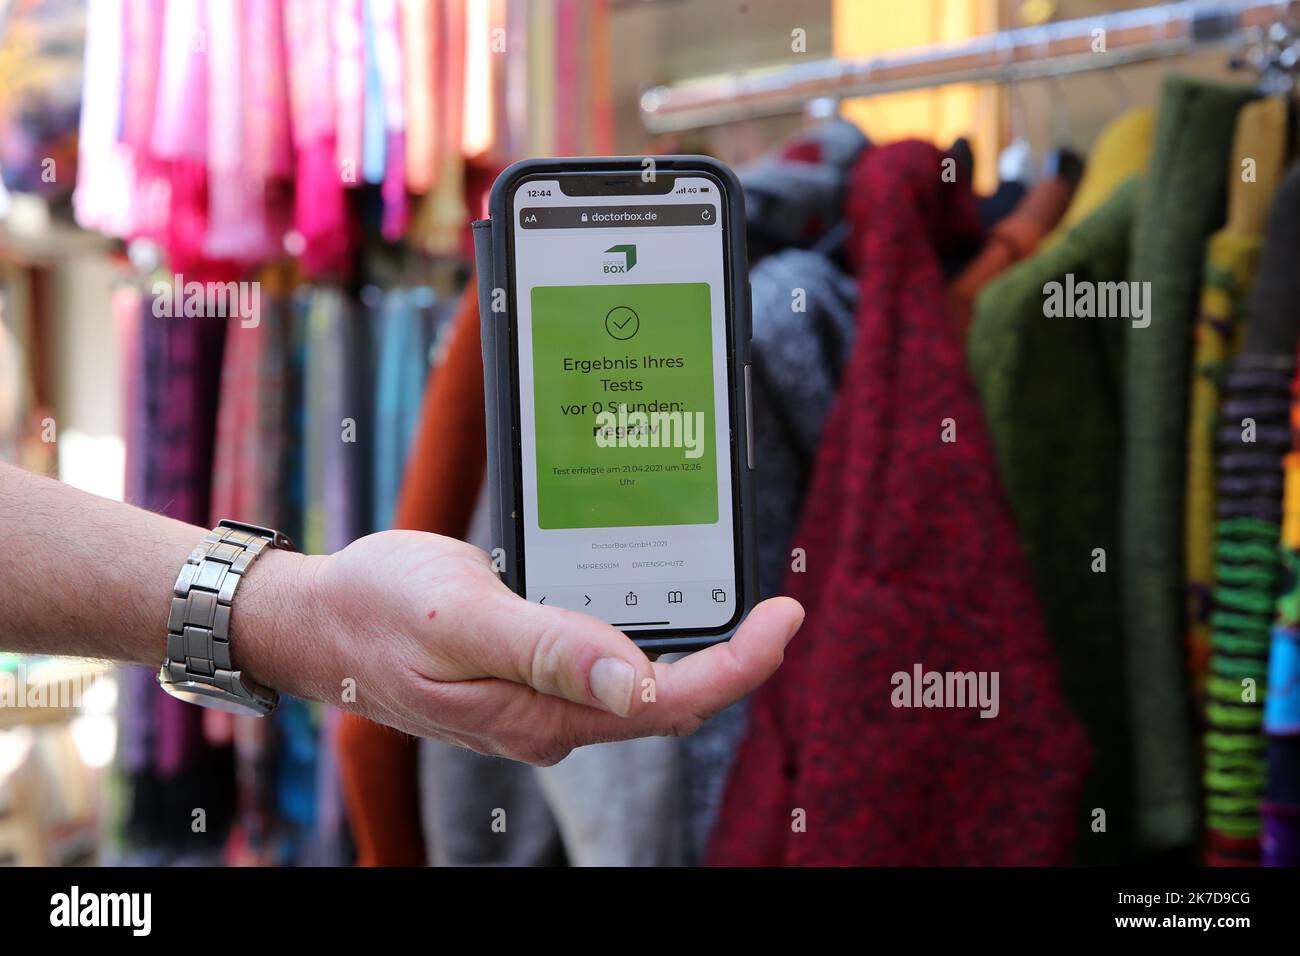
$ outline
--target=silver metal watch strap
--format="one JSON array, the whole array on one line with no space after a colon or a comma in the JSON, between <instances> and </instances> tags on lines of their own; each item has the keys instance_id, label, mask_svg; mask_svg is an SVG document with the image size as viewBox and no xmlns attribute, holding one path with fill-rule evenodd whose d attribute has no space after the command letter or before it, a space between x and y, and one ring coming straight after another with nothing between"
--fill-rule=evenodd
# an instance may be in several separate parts
<instances>
[{"instance_id":1,"label":"silver metal watch strap","mask_svg":"<svg viewBox=\"0 0 1300 956\"><path fill-rule=\"evenodd\" d=\"M161 673L172 682L197 681L270 712L278 701L278 693L255 683L236 668L231 654L230 629L233 600L244 575L259 555L268 547L293 548L288 538L273 529L222 520L189 555L175 582L168 622L167 654Z\"/></svg>"}]
</instances>

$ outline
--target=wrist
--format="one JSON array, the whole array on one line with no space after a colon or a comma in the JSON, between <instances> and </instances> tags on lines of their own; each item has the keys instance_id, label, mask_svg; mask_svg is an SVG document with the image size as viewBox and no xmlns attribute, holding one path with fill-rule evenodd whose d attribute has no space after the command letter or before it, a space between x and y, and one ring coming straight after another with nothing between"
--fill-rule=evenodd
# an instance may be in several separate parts
<instances>
[{"instance_id":1,"label":"wrist","mask_svg":"<svg viewBox=\"0 0 1300 956\"><path fill-rule=\"evenodd\" d=\"M278 692L305 699L323 700L328 693L329 676L323 671L331 658L333 630L326 626L317 583L319 565L325 558L276 549L266 549L252 565L238 591L231 616L231 649L234 665L257 682Z\"/></svg>"}]
</instances>

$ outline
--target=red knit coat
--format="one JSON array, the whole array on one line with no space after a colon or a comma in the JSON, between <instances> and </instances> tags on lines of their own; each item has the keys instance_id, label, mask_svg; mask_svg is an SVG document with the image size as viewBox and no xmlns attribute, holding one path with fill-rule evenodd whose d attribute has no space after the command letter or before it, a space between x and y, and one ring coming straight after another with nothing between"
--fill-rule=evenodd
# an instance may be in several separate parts
<instances>
[{"instance_id":1,"label":"red knit coat","mask_svg":"<svg viewBox=\"0 0 1300 956\"><path fill-rule=\"evenodd\" d=\"M1085 737L1063 702L1055 664L960 344L954 332L938 256L954 242L969 242L980 229L969 182L945 182L944 154L922 142L904 142L865 151L851 177L847 200L852 266L860 278L858 335L822 440L802 523L791 546L806 551L806 572L788 574L787 592L804 602L808 616L777 674L755 697L750 726L733 769L710 851L710 863L725 865L1059 864L1069 862L1074 838L1087 822L1077 797L1090 757ZM977 708L895 708L893 674L911 673L917 663L927 671L998 672L999 713L981 719Z\"/></svg>"}]
</instances>

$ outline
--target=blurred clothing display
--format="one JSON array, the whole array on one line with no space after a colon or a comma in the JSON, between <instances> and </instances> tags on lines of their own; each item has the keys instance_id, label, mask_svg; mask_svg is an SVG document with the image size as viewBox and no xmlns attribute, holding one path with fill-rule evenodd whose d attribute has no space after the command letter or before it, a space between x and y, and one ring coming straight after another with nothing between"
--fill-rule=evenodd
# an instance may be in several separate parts
<instances>
[{"instance_id":1,"label":"blurred clothing display","mask_svg":"<svg viewBox=\"0 0 1300 956\"><path fill-rule=\"evenodd\" d=\"M499 167L504 156L517 155L542 127L555 131L544 151L561 155L612 150L612 108L608 95L608 0L554 0L546 4L468 2L464 0L354 0L322 6L310 0L202 0L170 4L159 0L91 0L86 10L86 53L80 78L83 100L75 205L78 224L122 238L159 242L177 272L244 269L293 254L309 278L350 278L361 241L360 195L371 189L381 198L380 232L388 242L408 241L431 255L455 255L471 214L465 193L470 162ZM496 90L508 72L517 76L548 73L560 99L538 104L534 115L508 109ZM496 33L508 29L521 40L504 57ZM564 23L562 30L533 31L529 24L555 16Z\"/></svg>"},{"instance_id":2,"label":"blurred clothing display","mask_svg":"<svg viewBox=\"0 0 1300 956\"><path fill-rule=\"evenodd\" d=\"M761 598L780 595L785 574L802 552L794 550L793 536L803 506L823 428L853 342L857 288L829 257L815 251L791 248L767 255L750 273L753 313L752 371L755 459L763 463L757 474L757 521L763 532L758 542L758 579ZM694 859L703 859L721 803L725 782L746 727L748 702L746 698L706 721L696 733L680 742L686 753L686 781Z\"/></svg>"},{"instance_id":3,"label":"blurred clothing display","mask_svg":"<svg viewBox=\"0 0 1300 956\"><path fill-rule=\"evenodd\" d=\"M152 295L123 300L139 308L139 320L126 326L135 337L123 344L137 355L134 361L139 377L128 413L128 430L142 439L128 460L127 487L135 504L193 523L207 524L213 471L213 442L218 410L218 387L226 328L223 318L199 317L178 322L155 313ZM135 740L123 739L122 752L131 798L125 821L126 831L138 846L179 845L189 832L189 808L202 806L210 827L197 842L210 852L218 850L234 809L232 752L203 746L203 711L157 693L153 672L145 668L125 669L123 705L131 714L123 721L123 734L135 730Z\"/></svg>"},{"instance_id":4,"label":"blurred clothing display","mask_svg":"<svg viewBox=\"0 0 1300 956\"><path fill-rule=\"evenodd\" d=\"M555 862L555 847L572 863L597 865L680 864L688 859L682 742L670 739L613 743L575 753L555 767L539 770L452 752L449 745L416 741L351 714L343 716L339 741L341 768L360 861L364 865L416 865L430 859L453 863ZM473 519L486 467L482 370L477 296L466 293L454 321L446 357L427 387L393 526L473 539ZM527 840L503 840L491 827L497 794L536 828L553 827L559 844L535 829Z\"/></svg>"},{"instance_id":5,"label":"blurred clothing display","mask_svg":"<svg viewBox=\"0 0 1300 956\"><path fill-rule=\"evenodd\" d=\"M803 131L772 153L738 170L744 190L748 252L751 266L771 252L791 247L810 248L836 232L844 217L844 200L849 174L862 151L869 146L868 138L854 125L844 120L832 120Z\"/></svg>"},{"instance_id":6,"label":"blurred clothing display","mask_svg":"<svg viewBox=\"0 0 1300 956\"><path fill-rule=\"evenodd\" d=\"M1080 286L1124 281L1129 257L1129 241L1140 183L1136 178L1116 188L1110 197L1057 241L989 283L978 296L967 345L969 361L1003 480L1059 662L1065 697L1087 732L1095 756L1076 813L1084 821L1093 808L1124 807L1130 800L1132 748L1125 696L1113 692L1124 654L1118 599L1119 471L1122 419L1123 334L1118 320L1094 321L1044 316L1044 289L1072 278ZM1077 856L1084 863L1109 863L1133 857L1129 819L1115 813L1103 832L1084 832Z\"/></svg>"},{"instance_id":7,"label":"blurred clothing display","mask_svg":"<svg viewBox=\"0 0 1300 956\"><path fill-rule=\"evenodd\" d=\"M948 155L920 142L875 145L838 122L807 129L741 175L752 191L753 369L762 592L795 594L809 611L802 637L767 687L708 721L696 736L589 746L542 770L411 739L347 713L324 719L304 710L273 736L233 738L240 778L229 855L249 860L336 858L353 848L361 865L590 865L1129 862L1180 846L1152 840L1130 807L1152 737L1176 724L1112 689L1135 678L1133 620L1122 601L1131 553L1124 547L1132 336L1141 314L1092 320L1051 310L1050 297L1137 281L1140 244L1162 244L1157 277L1184 261L1142 224L1153 188L1116 141L1141 142L1153 118L1138 112L1118 121L1082 180L1092 193L1069 228L1052 232L1081 206L1072 175L1041 181L992 222L967 183L938 175ZM371 527L408 527L487 543L481 518L485 453L478 297L407 287L363 288L360 301L340 287L286 287L270 298L287 331L228 329L215 485L233 508L249 485L247 448L264 417L298 423L281 447L280 521L298 515L308 550L334 551ZM1217 693L1243 677L1265 684L1269 645L1286 668L1285 590L1276 538L1282 510L1280 462L1287 451L1291 357L1262 364L1224 344L1197 348L1198 372L1215 391L1167 383L1186 408L1187 504L1213 529L1205 734L1206 861L1259 862L1291 845L1287 735L1270 751L1259 703L1243 707ZM1238 321L1261 249L1285 243L1260 231L1284 157L1285 114L1277 100L1250 104L1236 91L1171 80L1151 158L1167 167L1184 136L1218 153L1221 209L1192 224L1200 244L1179 240L1193 274L1207 261L1201 327L1244 337L1255 323ZM897 689L929 672L998 681L981 718L978 700L916 714L925 694ZM1152 681L1183 689L1180 730L1194 740L1186 666L1176 649ZM1256 418L1260 442L1245 450L1224 443L1238 414ZM323 819L333 779L342 792L351 842ZM1238 153L1250 152L1264 168L1248 192L1233 179ZM924 768L940 764L969 785L933 791ZM1209 182L1209 161L1171 176L1186 190ZM1190 569L1207 536L1189 533L1174 555ZM247 784L270 760L282 767L274 790ZM322 773L321 740L336 749L338 768ZM276 404L273 388L286 382L302 402ZM801 832L790 806L818 819L817 831ZM1266 337L1276 352L1296 343L1280 328ZM312 753L293 741L306 727L318 740ZM984 245L949 281L948 265ZM970 309L969 342L952 334ZM1025 238L1012 255L997 235ZM1151 812L1159 827L1184 818ZM232 739L214 723L210 742Z\"/></svg>"},{"instance_id":8,"label":"blurred clothing display","mask_svg":"<svg viewBox=\"0 0 1300 956\"><path fill-rule=\"evenodd\" d=\"M1138 96L1062 77L1013 30L976 42L1010 44L994 83L942 101L918 87L882 103L846 94L795 103L820 82L776 47L774 91L735 82L733 101L703 107L768 37L788 43L776 10L709 10L722 41L685 43L683 5L574 0L53 0L0 6L0 183L0 225L0 457L86 487L125 460L122 488L94 489L203 527L225 517L284 531L304 553L328 555L373 532L403 528L491 546L483 334L512 321L477 284L474 238L499 171L520 158L701 153L734 161L746 220L724 235L747 255L751 326L745 381L752 431L757 598L793 595L807 615L774 677L685 736L583 746L545 769L409 736L327 703L287 699L263 721L189 706L159 691L151 668L121 667L102 833L111 862L248 866L781 866L1300 865L1300 176L1290 49L1265 29L1273 60L1253 81L1220 82L1194 57L1140 78ZM843 58L846 3L832 3L805 36ZM911 89L952 52L946 44L907 54ZM1022 97L1041 69L1084 92ZM637 274L659 283L672 277L645 252ZM720 79L677 87L703 61ZM985 3L991 28L1023 13Z\"/></svg>"},{"instance_id":9,"label":"blurred clothing display","mask_svg":"<svg viewBox=\"0 0 1300 956\"><path fill-rule=\"evenodd\" d=\"M418 792L427 862L435 866L561 866L567 863L564 840L536 769L516 761L482 755L442 740L419 740ZM465 534L467 542L488 549L491 535L486 486L484 482Z\"/></svg>"},{"instance_id":10,"label":"blurred clothing display","mask_svg":"<svg viewBox=\"0 0 1300 956\"><path fill-rule=\"evenodd\" d=\"M1207 243L1200 307L1194 332L1192 381L1190 388L1185 536L1188 641L1188 659L1194 704L1201 708L1210 656L1214 581L1214 525L1217 515L1214 450L1227 371L1239 349L1246 320L1247 298L1253 286L1271 202L1286 163L1288 121L1286 101L1277 96L1248 104L1239 113L1228 172L1227 222ZM1221 489L1225 496L1254 488L1239 477L1225 480ZM1274 494L1281 494L1280 475L1266 476Z\"/></svg>"},{"instance_id":11,"label":"blurred clothing display","mask_svg":"<svg viewBox=\"0 0 1300 956\"><path fill-rule=\"evenodd\" d=\"M485 756L440 740L419 741L420 804L424 845L430 848L427 862L434 866L555 866L566 864L564 845L534 768L498 757Z\"/></svg>"},{"instance_id":12,"label":"blurred clothing display","mask_svg":"<svg viewBox=\"0 0 1300 956\"><path fill-rule=\"evenodd\" d=\"M419 422L419 412L428 370L432 363L431 349L455 307L455 299L439 300L428 288L392 289L385 293L371 329L375 359L375 402L374 413L375 445L372 457L372 494L373 508L370 523L373 528L391 527L400 491L402 473L409 448Z\"/></svg>"},{"instance_id":13,"label":"blurred clothing display","mask_svg":"<svg viewBox=\"0 0 1300 956\"><path fill-rule=\"evenodd\" d=\"M451 325L450 341L440 369L425 388L407 469L392 526L465 538L487 467L478 300L472 278ZM426 860L421 821L418 741L353 714L343 715L337 744L349 814L355 834L359 862L364 865L420 865Z\"/></svg>"},{"instance_id":14,"label":"blurred clothing display","mask_svg":"<svg viewBox=\"0 0 1300 956\"><path fill-rule=\"evenodd\" d=\"M1248 762L1229 781L1236 797L1259 803L1258 849L1266 866L1300 866L1300 642L1300 579L1300 477L1296 452L1300 449L1300 376L1294 375L1288 390L1291 406L1287 417L1291 439L1283 446L1284 495L1282 499L1280 570L1283 582L1276 592L1276 615L1267 644L1260 643L1258 630L1250 632L1241 646L1225 648L1224 663L1245 665L1223 669L1236 678L1242 669L1254 681L1253 688L1265 687L1262 706L1258 691L1247 696L1242 680L1237 682L1230 712L1238 718L1231 729L1244 739L1239 749L1248 751ZM1257 282L1250 301L1249 322L1242 355L1270 359L1270 366L1293 365L1300 346L1300 323L1294 307L1300 288L1300 275L1294 265L1300 250L1300 166L1293 163L1277 191L1259 264ZM1253 813L1254 808L1237 804L1224 809ZM1270 399L1284 393L1270 389ZM1261 671L1267 658L1266 679Z\"/></svg>"},{"instance_id":15,"label":"blurred clothing display","mask_svg":"<svg viewBox=\"0 0 1300 956\"><path fill-rule=\"evenodd\" d=\"M1155 849L1191 848L1196 840L1198 812L1195 779L1196 754L1183 648L1183 532L1188 402L1192 341L1207 240L1224 222L1227 177L1237 114L1253 94L1250 89L1173 76L1166 80L1160 103L1151 162L1137 206L1129 276L1145 299L1145 314L1125 324L1124 416L1121 501L1121 595L1128 660L1129 705L1136 731L1137 832L1140 840Z\"/></svg>"},{"instance_id":16,"label":"blurred clothing display","mask_svg":"<svg viewBox=\"0 0 1300 956\"><path fill-rule=\"evenodd\" d=\"M745 190L752 307L752 368L755 458L763 464L756 474L757 523L764 530L756 546L760 597L778 596L786 570L795 559L791 539L799 518L825 421L853 341L857 288L837 260L844 239L843 204L850 170L869 143L857 128L843 121L828 121L801 132L774 153L738 171ZM694 734L680 742L685 757L684 782L690 833L689 862L703 860L721 803L725 782L747 724L747 698L709 719Z\"/></svg>"},{"instance_id":17,"label":"blurred clothing display","mask_svg":"<svg viewBox=\"0 0 1300 956\"><path fill-rule=\"evenodd\" d=\"M789 572L786 587L809 611L800 638L789 646L782 669L756 694L748 733L735 763L709 856L717 864L884 864L1059 863L1068 860L1076 834L1074 803L1088 760L1088 746L1060 697L1056 667L996 472L962 350L954 337L940 260L944 248L980 231L970 183L944 182L942 152L922 142L875 146L859 159L848 188L849 258L859 283L858 334L821 445L801 525L794 539L817 573ZM999 717L986 721L971 704L919 713L900 705L898 675L910 679L914 670L1002 674ZM936 788L926 768L941 766L948 784Z\"/></svg>"},{"instance_id":18,"label":"blurred clothing display","mask_svg":"<svg viewBox=\"0 0 1300 956\"><path fill-rule=\"evenodd\" d=\"M960 341L964 341L970 324L975 297L989 282L1015 263L1032 254L1041 242L1061 220L1073 196L1076 182L1072 174L1062 173L1039 180L1031 187L1009 213L1002 217L987 230L982 250L962 270L951 283L949 291L957 324L957 334Z\"/></svg>"},{"instance_id":19,"label":"blurred clothing display","mask_svg":"<svg viewBox=\"0 0 1300 956\"><path fill-rule=\"evenodd\" d=\"M1065 236L1071 228L1083 221L1112 196L1117 188L1132 177L1145 171L1149 163L1156 120L1156 109L1147 107L1132 108L1114 118L1103 128L1088 153L1082 176L1065 213L1057 227L1043 241L1043 247L1048 247Z\"/></svg>"},{"instance_id":20,"label":"blurred clothing display","mask_svg":"<svg viewBox=\"0 0 1300 956\"><path fill-rule=\"evenodd\" d=\"M1187 607L1192 626L1189 660L1195 702L1204 708L1204 764L1206 863L1222 865L1254 865L1260 862L1259 813L1266 772L1259 694L1244 688L1266 686L1270 627L1279 590L1283 457L1290 447L1289 396L1294 363L1295 336L1285 352L1242 351L1243 340L1260 339L1255 324L1269 321L1247 302L1266 280L1256 275L1269 213L1286 161L1288 110L1284 100L1273 98L1250 103L1240 111L1229 169L1226 225L1207 243L1202 313L1197 329L1195 375L1208 377L1193 380L1188 466L1187 574L1190 599L1198 582L1213 587L1208 600ZM1218 462L1217 485L1212 483L1215 454Z\"/></svg>"},{"instance_id":21,"label":"blurred clothing display","mask_svg":"<svg viewBox=\"0 0 1300 956\"><path fill-rule=\"evenodd\" d=\"M154 297L123 286L118 328L129 354L128 491L133 500L204 526L229 513L265 525L300 529L299 547L318 553L339 548L379 526L371 518L381 507L371 469L381 437L389 472L401 469L427 377L440 293L428 287L393 287L364 303L335 287L297 285L287 270L262 272L261 307L255 321L219 318L179 318L154 313ZM214 842L231 829L224 851L228 863L345 863L351 859L333 754L339 715L319 705L290 701L272 718L260 720L186 706L153 687L153 674L144 668L127 671L121 747L129 784L128 834L162 860L185 844L186 827L170 833L148 825L175 800L206 808ZM221 794L199 799L189 788L206 787ZM368 347L372 328L381 348Z\"/></svg>"},{"instance_id":22,"label":"blurred clothing display","mask_svg":"<svg viewBox=\"0 0 1300 956\"><path fill-rule=\"evenodd\" d=\"M651 737L580 747L554 766L537 770L539 784L558 826L568 860L574 866L678 866L686 864L689 816L686 810L683 752L677 739L670 737Z\"/></svg>"}]
</instances>

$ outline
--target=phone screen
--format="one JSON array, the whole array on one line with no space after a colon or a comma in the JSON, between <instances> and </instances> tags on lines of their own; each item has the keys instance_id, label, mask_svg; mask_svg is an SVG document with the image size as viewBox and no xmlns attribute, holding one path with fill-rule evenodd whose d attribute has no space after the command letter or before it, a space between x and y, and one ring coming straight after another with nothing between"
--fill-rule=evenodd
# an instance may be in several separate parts
<instances>
[{"instance_id":1,"label":"phone screen","mask_svg":"<svg viewBox=\"0 0 1300 956\"><path fill-rule=\"evenodd\" d=\"M676 173L663 194L566 195L559 177L522 180L511 197L515 349L520 397L521 493L526 598L589 613L628 631L720 631L732 625L738 604L736 519L733 498L732 384L730 380L725 209L720 184L710 176Z\"/></svg>"}]
</instances>

